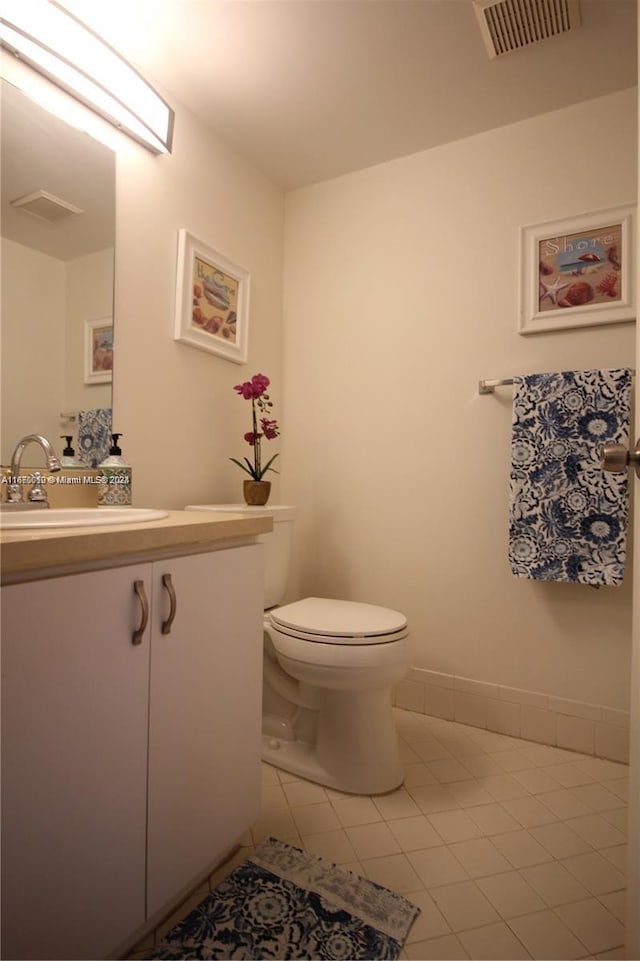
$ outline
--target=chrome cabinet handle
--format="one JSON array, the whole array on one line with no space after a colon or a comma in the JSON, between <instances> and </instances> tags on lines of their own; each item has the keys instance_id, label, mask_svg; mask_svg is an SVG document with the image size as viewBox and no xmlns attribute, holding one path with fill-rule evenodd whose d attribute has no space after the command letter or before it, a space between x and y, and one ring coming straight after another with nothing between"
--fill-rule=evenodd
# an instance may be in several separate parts
<instances>
[{"instance_id":1,"label":"chrome cabinet handle","mask_svg":"<svg viewBox=\"0 0 640 961\"><path fill-rule=\"evenodd\" d=\"M162 577L162 583L169 596L170 602L170 609L168 617L162 624L161 631L164 636L171 632L171 628L177 612L177 602L176 593L172 581L171 574L164 574Z\"/></svg>"},{"instance_id":2,"label":"chrome cabinet handle","mask_svg":"<svg viewBox=\"0 0 640 961\"><path fill-rule=\"evenodd\" d=\"M144 587L144 582L141 580L135 580L133 587L134 591L137 596L140 603L141 611L141 619L139 627L132 633L132 645L140 645L142 642L142 638L147 626L149 617L149 606L148 601Z\"/></svg>"},{"instance_id":3,"label":"chrome cabinet handle","mask_svg":"<svg viewBox=\"0 0 640 961\"><path fill-rule=\"evenodd\" d=\"M636 443L635 449L628 450L619 444L612 444L604 445L600 450L600 466L603 470L611 472L623 472L629 464L633 464L637 476L640 477L640 438Z\"/></svg>"}]
</instances>

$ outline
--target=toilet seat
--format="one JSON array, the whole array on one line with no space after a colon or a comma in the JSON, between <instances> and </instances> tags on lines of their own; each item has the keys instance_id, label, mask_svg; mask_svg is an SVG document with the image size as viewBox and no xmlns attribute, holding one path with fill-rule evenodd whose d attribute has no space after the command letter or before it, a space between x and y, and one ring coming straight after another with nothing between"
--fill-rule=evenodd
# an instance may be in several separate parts
<instances>
[{"instance_id":1,"label":"toilet seat","mask_svg":"<svg viewBox=\"0 0 640 961\"><path fill-rule=\"evenodd\" d=\"M300 639L315 643L343 646L388 644L406 637L408 630L406 618L399 612L379 606L355 602L311 597L270 611L269 615L273 626L278 632Z\"/></svg>"}]
</instances>

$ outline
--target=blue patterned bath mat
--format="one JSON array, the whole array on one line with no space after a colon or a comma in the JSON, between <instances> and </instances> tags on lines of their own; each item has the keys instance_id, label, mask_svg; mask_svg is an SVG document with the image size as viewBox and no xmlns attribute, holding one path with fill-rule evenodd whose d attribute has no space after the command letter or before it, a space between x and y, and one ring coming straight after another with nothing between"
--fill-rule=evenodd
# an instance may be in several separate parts
<instances>
[{"instance_id":1,"label":"blue patterned bath mat","mask_svg":"<svg viewBox=\"0 0 640 961\"><path fill-rule=\"evenodd\" d=\"M628 446L631 405L631 370L623 368L529 375L515 378L510 485L509 554L512 571L517 577L613 586L621 583L625 570L628 487L627 475L607 473L600 468L600 447L613 442Z\"/></svg>"},{"instance_id":2,"label":"blue patterned bath mat","mask_svg":"<svg viewBox=\"0 0 640 961\"><path fill-rule=\"evenodd\" d=\"M398 958L403 942L420 909L401 896L313 854L307 853L274 838L270 838L260 844L254 853L219 884L215 891L164 937L149 959L237 959L241 961L300 959L323 959L339 961L372 961Z\"/></svg>"}]
</instances>

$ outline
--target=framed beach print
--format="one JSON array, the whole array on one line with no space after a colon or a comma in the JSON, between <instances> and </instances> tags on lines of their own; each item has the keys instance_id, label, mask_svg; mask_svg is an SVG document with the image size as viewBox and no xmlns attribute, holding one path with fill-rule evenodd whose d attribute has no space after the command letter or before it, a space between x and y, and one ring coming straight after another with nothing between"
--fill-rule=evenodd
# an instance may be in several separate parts
<instances>
[{"instance_id":1,"label":"framed beach print","mask_svg":"<svg viewBox=\"0 0 640 961\"><path fill-rule=\"evenodd\" d=\"M520 300L519 333L526 334L631 321L635 319L634 255L635 206L625 205L552 222L521 228L520 249Z\"/></svg>"},{"instance_id":2,"label":"framed beach print","mask_svg":"<svg viewBox=\"0 0 640 961\"><path fill-rule=\"evenodd\" d=\"M111 317L85 320L84 369L84 383L89 384L110 383L112 379L113 357L113 323Z\"/></svg>"},{"instance_id":3,"label":"framed beach print","mask_svg":"<svg viewBox=\"0 0 640 961\"><path fill-rule=\"evenodd\" d=\"M174 339L185 344L217 354L236 363L246 363L248 346L249 275L247 271L194 237L186 229L180 229L178 239L178 255Z\"/></svg>"}]
</instances>

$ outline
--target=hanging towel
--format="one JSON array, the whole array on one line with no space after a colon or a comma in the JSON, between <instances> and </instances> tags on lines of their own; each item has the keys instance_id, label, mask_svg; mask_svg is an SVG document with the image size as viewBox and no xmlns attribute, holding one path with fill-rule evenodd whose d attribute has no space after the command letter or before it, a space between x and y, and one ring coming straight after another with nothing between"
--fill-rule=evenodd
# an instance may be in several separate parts
<instances>
[{"instance_id":1,"label":"hanging towel","mask_svg":"<svg viewBox=\"0 0 640 961\"><path fill-rule=\"evenodd\" d=\"M510 480L509 555L512 572L519 577L596 585L618 585L624 577L628 507L628 475L605 472L599 465L601 445L616 442L628 447L631 406L631 369L613 369L527 375L514 378L512 453Z\"/></svg>"},{"instance_id":2,"label":"hanging towel","mask_svg":"<svg viewBox=\"0 0 640 961\"><path fill-rule=\"evenodd\" d=\"M77 456L86 467L96 468L108 455L111 444L112 416L111 408L80 411L78 415L78 438L77 445L78 451Z\"/></svg>"}]
</instances>

